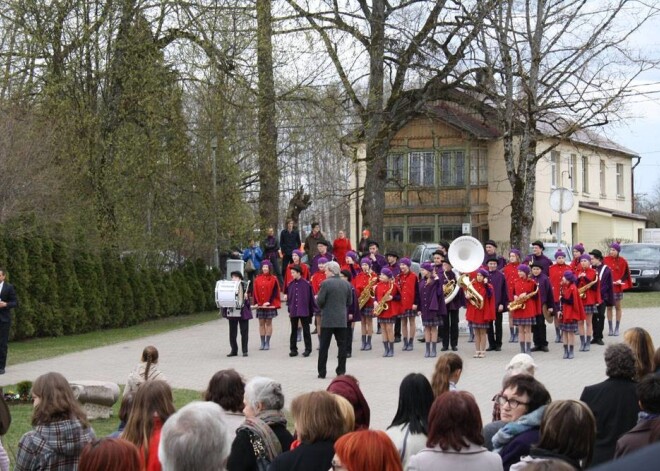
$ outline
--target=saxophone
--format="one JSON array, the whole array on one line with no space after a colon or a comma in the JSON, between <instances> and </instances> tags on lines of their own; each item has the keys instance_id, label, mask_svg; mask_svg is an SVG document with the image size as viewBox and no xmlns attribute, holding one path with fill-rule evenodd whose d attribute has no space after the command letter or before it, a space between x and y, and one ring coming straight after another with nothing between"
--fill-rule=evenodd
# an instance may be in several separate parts
<instances>
[{"instance_id":1,"label":"saxophone","mask_svg":"<svg viewBox=\"0 0 660 471\"><path fill-rule=\"evenodd\" d=\"M508 304L508 311L510 312L521 309L524 309L527 301L528 301L539 292L539 286L540 285L536 284L536 289L532 292L521 296L517 299L513 301Z\"/></svg>"},{"instance_id":2,"label":"saxophone","mask_svg":"<svg viewBox=\"0 0 660 471\"><path fill-rule=\"evenodd\" d=\"M389 308L389 304L388 303L392 298L391 294L393 290L394 286L394 282L390 282L390 286L388 290L378 304L373 313L376 317L380 316L383 312Z\"/></svg>"},{"instance_id":3,"label":"saxophone","mask_svg":"<svg viewBox=\"0 0 660 471\"><path fill-rule=\"evenodd\" d=\"M358 299L359 307L361 310L366 305L370 298L374 297L375 293L374 292L374 287L378 280L378 277L371 277L368 283L361 293Z\"/></svg>"},{"instance_id":4,"label":"saxophone","mask_svg":"<svg viewBox=\"0 0 660 471\"><path fill-rule=\"evenodd\" d=\"M588 290L597 283L599 279L597 275L594 280L590 282L579 288L578 287L578 291L580 298L585 299Z\"/></svg>"}]
</instances>

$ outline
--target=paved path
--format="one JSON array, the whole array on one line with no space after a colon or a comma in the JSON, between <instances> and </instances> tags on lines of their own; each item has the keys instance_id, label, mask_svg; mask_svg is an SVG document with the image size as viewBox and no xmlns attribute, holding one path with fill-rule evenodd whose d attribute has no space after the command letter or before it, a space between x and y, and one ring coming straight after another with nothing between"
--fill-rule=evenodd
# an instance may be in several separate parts
<instances>
[{"instance_id":1,"label":"paved path","mask_svg":"<svg viewBox=\"0 0 660 471\"><path fill-rule=\"evenodd\" d=\"M211 377L219 369L234 368L247 378L257 375L266 375L281 381L288 405L297 394L317 389L325 389L334 375L336 364L336 350L331 348L328 365L328 379L317 379L316 367L317 351L308 358L288 358L289 322L281 312L274 322L274 333L270 351L259 351L258 325L255 319L250 326L250 352L247 358L240 357L228 358L228 323L221 319L167 333L47 359L10 366L0 380L1 385L13 384L22 380L31 380L48 371L58 371L70 379L94 379L125 383L127 375L139 359L144 346L154 344L160 351L160 367L174 387L203 391ZM423 344L416 342L414 352L401 352L402 344L395 344L395 357L382 359L382 345L377 337L373 339L374 351L359 352L359 336L356 332L353 348L353 358L348 359L347 372L358 378L371 408L373 428L387 428L396 410L399 384L403 377L410 372L420 372L431 378L435 359L424 359ZM605 347L594 345L589 353L576 352L574 361L562 360L563 349L559 344L550 343L550 353L533 353L539 368L537 378L545 384L554 399L578 398L584 386L601 381L605 378L605 368L602 353ZM486 359L472 359L474 347L463 335L459 340L459 353L464 359L464 371L458 387L473 393L478 401L484 420L489 421L492 408L491 399L500 386L505 366L513 355L519 352L518 344L508 344L508 330L505 325L505 341L502 352L489 352ZM628 309L624 314L624 329L636 325L646 328L654 338L656 346L660 343L660 314L657 309ZM621 341L622 337L605 337L606 343ZM554 340L554 330L548 326L548 339Z\"/></svg>"}]
</instances>

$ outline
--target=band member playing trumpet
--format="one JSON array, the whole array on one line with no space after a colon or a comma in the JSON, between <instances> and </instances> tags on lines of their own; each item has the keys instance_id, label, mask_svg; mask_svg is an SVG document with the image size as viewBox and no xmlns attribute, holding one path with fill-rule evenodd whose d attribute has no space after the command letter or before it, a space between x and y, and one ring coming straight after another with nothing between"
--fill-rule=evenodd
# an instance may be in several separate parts
<instances>
[{"instance_id":1,"label":"band member playing trumpet","mask_svg":"<svg viewBox=\"0 0 660 471\"><path fill-rule=\"evenodd\" d=\"M361 326L362 344L360 350L372 350L373 321L374 316L373 311L373 290L378 280L378 276L371 271L371 261L367 256L361 259L361 270L352 281L353 286L355 287L360 307Z\"/></svg>"},{"instance_id":2,"label":"band member playing trumpet","mask_svg":"<svg viewBox=\"0 0 660 471\"><path fill-rule=\"evenodd\" d=\"M408 257L400 258L400 272L396 279L401 295L400 308L400 312L399 316L401 323L404 344L403 351L413 351L414 335L416 330L415 323L417 312L417 304L418 278L410 269L411 261Z\"/></svg>"},{"instance_id":3,"label":"band member playing trumpet","mask_svg":"<svg viewBox=\"0 0 660 471\"><path fill-rule=\"evenodd\" d=\"M543 273L541 265L536 261L531 267L531 279L536 282L539 289L539 293L536 297L536 320L534 326L532 327L534 347L530 350L533 352L538 351L549 352L547 338L546 323L545 319L546 315L551 316L554 310L554 298L550 281L548 276Z\"/></svg>"},{"instance_id":4,"label":"band member playing trumpet","mask_svg":"<svg viewBox=\"0 0 660 471\"><path fill-rule=\"evenodd\" d=\"M459 337L459 309L465 305L465 299L463 290L459 289L455 297L450 302L446 304L446 309L447 315L442 318L439 326L442 343L441 351L447 351L450 346L453 351L457 351L457 345ZM442 264L442 269L437 274L442 282L443 286L452 282L457 283L456 274L453 270L453 266L447 258Z\"/></svg>"},{"instance_id":5,"label":"band member playing trumpet","mask_svg":"<svg viewBox=\"0 0 660 471\"><path fill-rule=\"evenodd\" d=\"M513 300L514 294L514 286L519 277L518 272L518 266L522 263L521 252L517 249L514 248L509 251L509 261L502 271L505 276L507 287L509 300ZM518 328L513 324L511 315L509 315L509 326L510 334L509 343L514 343L518 341Z\"/></svg>"},{"instance_id":6,"label":"band member playing trumpet","mask_svg":"<svg viewBox=\"0 0 660 471\"><path fill-rule=\"evenodd\" d=\"M487 278L489 272L481 267L476 273L476 277L471 284L472 289L480 295L481 301L477 302L475 298L475 294L472 290L466 289L465 294L467 302L467 306L466 319L470 322L473 327L475 335L475 353L474 358L484 358L487 344L487 333L489 325L495 320L495 309L492 285L489 284Z\"/></svg>"},{"instance_id":7,"label":"band member playing trumpet","mask_svg":"<svg viewBox=\"0 0 660 471\"><path fill-rule=\"evenodd\" d=\"M375 287L375 295L374 310L382 327L382 335L383 343L385 348L384 357L392 357L394 353L394 326L399 309L400 292L394 280L392 271L388 268L382 268L379 277L379 281Z\"/></svg>"},{"instance_id":8,"label":"band member playing trumpet","mask_svg":"<svg viewBox=\"0 0 660 471\"><path fill-rule=\"evenodd\" d=\"M280 297L280 288L276 276L271 271L272 266L269 260L264 260L261 267L262 273L257 276L254 281L254 289L253 294L257 310L256 314L259 321L259 328L261 340L260 350L270 350L270 340L273 330L272 323L272 319L278 315L278 310L281 306Z\"/></svg>"},{"instance_id":9,"label":"band member playing trumpet","mask_svg":"<svg viewBox=\"0 0 660 471\"><path fill-rule=\"evenodd\" d=\"M578 331L578 322L583 321L585 318L583 307L576 285L576 277L572 270L568 270L563 273L560 300L560 305L558 315L561 321L561 328L563 337L564 349L564 359L574 359L574 343L575 335Z\"/></svg>"},{"instance_id":10,"label":"band member playing trumpet","mask_svg":"<svg viewBox=\"0 0 660 471\"><path fill-rule=\"evenodd\" d=\"M560 249L555 252L555 264L551 266L549 270L550 274L549 277L552 289L555 306L559 306L559 302L561 282L564 272L571 269L569 265L566 262L566 253ZM554 318L555 334L556 334L555 343L562 343L562 336L560 328L560 323L558 318L555 314Z\"/></svg>"},{"instance_id":11,"label":"band member playing trumpet","mask_svg":"<svg viewBox=\"0 0 660 471\"><path fill-rule=\"evenodd\" d=\"M520 345L521 353L531 353L532 331L532 327L535 323L536 311L536 298L537 294L529 298L519 309L513 310L509 309L509 313L513 315L513 321L514 325L518 326L520 333ZM529 279L530 273L530 267L526 264L522 264L518 266L518 278L514 284L513 295L514 302L520 299L525 299L538 288L533 280Z\"/></svg>"},{"instance_id":12,"label":"band member playing trumpet","mask_svg":"<svg viewBox=\"0 0 660 471\"><path fill-rule=\"evenodd\" d=\"M222 313L223 317L227 318L229 323L229 339L231 351L226 357L233 357L238 355L237 335L240 328L242 354L244 357L248 356L248 348L249 322L253 317L250 306L248 293L244 292L245 300L240 312L240 316L236 316L232 315L234 310L233 308L222 308ZM243 281L243 276L240 271L234 271L230 274L232 281Z\"/></svg>"},{"instance_id":13,"label":"band member playing trumpet","mask_svg":"<svg viewBox=\"0 0 660 471\"><path fill-rule=\"evenodd\" d=\"M597 311L597 307L600 302L600 292L597 273L591 266L591 256L588 254L584 254L579 257L579 266L575 272L577 280L576 284L581 298L584 309L586 321L586 329L585 322L581 321L578 323L580 339L580 351L590 351L591 340L593 335L593 324L592 322L593 316ZM584 296L581 292L584 291Z\"/></svg>"},{"instance_id":14,"label":"band member playing trumpet","mask_svg":"<svg viewBox=\"0 0 660 471\"><path fill-rule=\"evenodd\" d=\"M419 301L418 308L421 315L424 331L426 350L425 357L436 357L436 347L438 339L438 328L447 317L447 310L444 299L443 285L439 276L435 273L433 264L429 262L425 262L421 264L420 271L421 279L418 286L418 297Z\"/></svg>"},{"instance_id":15,"label":"band member playing trumpet","mask_svg":"<svg viewBox=\"0 0 660 471\"><path fill-rule=\"evenodd\" d=\"M629 267L626 259L620 256L621 247L619 243L615 242L610 245L609 256L604 257L604 264L608 266L612 272L612 276L614 288L614 307L616 311L616 323L613 331L613 311L612 306L607 306L607 317L609 328L609 336L619 336L619 330L622 314L622 306L623 292L628 289L632 288L632 282Z\"/></svg>"}]
</instances>

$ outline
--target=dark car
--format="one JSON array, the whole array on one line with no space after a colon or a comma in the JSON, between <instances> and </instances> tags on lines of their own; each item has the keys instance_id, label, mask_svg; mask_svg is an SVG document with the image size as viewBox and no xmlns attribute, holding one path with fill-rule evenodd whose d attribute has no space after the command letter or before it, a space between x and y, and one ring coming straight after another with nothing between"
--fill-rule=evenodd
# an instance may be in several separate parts
<instances>
[{"instance_id":1,"label":"dark car","mask_svg":"<svg viewBox=\"0 0 660 471\"><path fill-rule=\"evenodd\" d=\"M627 260L631 274L632 281L635 288L651 288L656 290L660 290L660 244L642 243L632 243L630 244L621 244L621 250L620 255Z\"/></svg>"}]
</instances>

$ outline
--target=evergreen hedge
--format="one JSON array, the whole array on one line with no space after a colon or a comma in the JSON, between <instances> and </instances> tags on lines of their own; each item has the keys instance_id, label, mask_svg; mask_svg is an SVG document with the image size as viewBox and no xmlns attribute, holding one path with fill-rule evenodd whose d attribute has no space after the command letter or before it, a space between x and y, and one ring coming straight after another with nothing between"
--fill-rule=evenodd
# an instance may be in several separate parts
<instances>
[{"instance_id":1,"label":"evergreen hedge","mask_svg":"<svg viewBox=\"0 0 660 471\"><path fill-rule=\"evenodd\" d=\"M1 235L0 240L0 263L7 271L7 280L15 286L20 306L14 309L11 336L15 340L49 336L76 334L113 327L124 327L160 317L185 315L215 309L213 288L219 276L217 270L208 268L202 260L188 261L177 267L150 266L131 256L121 257L119 252L107 249L100 251L68 247L63 241L38 231L18 236Z\"/></svg>"}]
</instances>

